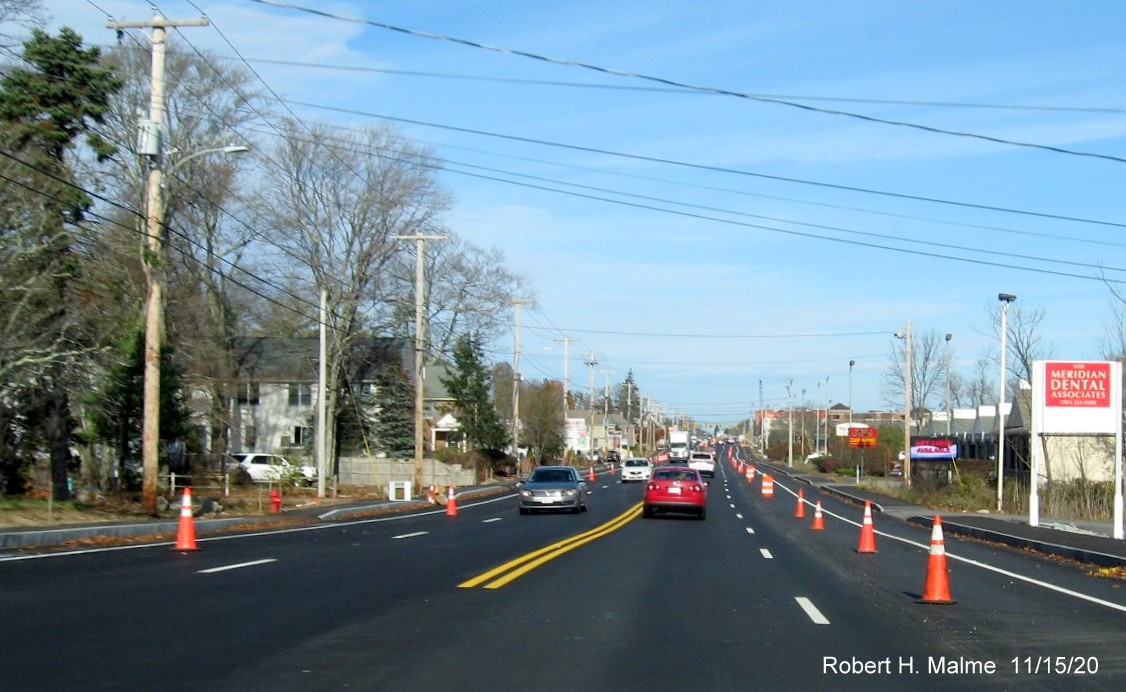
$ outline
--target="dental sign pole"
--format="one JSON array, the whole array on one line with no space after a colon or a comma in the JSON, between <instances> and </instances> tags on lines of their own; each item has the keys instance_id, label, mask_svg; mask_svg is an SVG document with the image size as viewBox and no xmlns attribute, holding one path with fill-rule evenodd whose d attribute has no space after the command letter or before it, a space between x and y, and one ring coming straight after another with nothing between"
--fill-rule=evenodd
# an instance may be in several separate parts
<instances>
[{"instance_id":1,"label":"dental sign pole","mask_svg":"<svg viewBox=\"0 0 1126 692\"><path fill-rule=\"evenodd\" d=\"M1037 526L1039 522L1038 480L1045 475L1045 450L1049 437L1068 437L1111 438L1114 444L1114 513L1113 524L1114 538L1123 540L1123 433L1122 364L1114 361L1035 361L1033 365L1032 448L1029 518L1030 525Z\"/></svg>"}]
</instances>

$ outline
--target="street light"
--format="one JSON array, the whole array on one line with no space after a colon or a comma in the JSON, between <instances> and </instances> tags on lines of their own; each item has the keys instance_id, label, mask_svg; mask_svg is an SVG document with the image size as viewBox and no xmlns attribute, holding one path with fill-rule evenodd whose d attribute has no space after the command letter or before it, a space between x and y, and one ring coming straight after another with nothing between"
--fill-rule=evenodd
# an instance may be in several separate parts
<instances>
[{"instance_id":1,"label":"street light","mask_svg":"<svg viewBox=\"0 0 1126 692\"><path fill-rule=\"evenodd\" d=\"M951 434L951 419L952 415L951 406L950 365L950 343L953 337L951 333L945 334L945 370L946 398L945 404L947 428L946 432L948 439Z\"/></svg>"},{"instance_id":2,"label":"street light","mask_svg":"<svg viewBox=\"0 0 1126 692\"><path fill-rule=\"evenodd\" d=\"M903 472L903 483L909 487L911 482L911 417L913 405L912 338L912 322L907 319L905 332L896 332L894 337L905 340L905 365L904 380L905 390Z\"/></svg>"},{"instance_id":3,"label":"street light","mask_svg":"<svg viewBox=\"0 0 1126 692\"><path fill-rule=\"evenodd\" d=\"M142 469L142 500L145 511L156 514L157 477L159 465L160 365L163 318L163 246L162 237L164 222L163 191L160 147L154 145L147 185L147 201L148 205L146 223L148 242L147 272L148 290L146 314L143 390ZM192 159L211 153L239 153L249 151L248 147L237 144L200 150L181 159L167 171L170 176Z\"/></svg>"},{"instance_id":4,"label":"street light","mask_svg":"<svg viewBox=\"0 0 1126 692\"><path fill-rule=\"evenodd\" d=\"M855 364L855 360L850 360L849 363L849 426L852 427L853 419L853 369Z\"/></svg>"},{"instance_id":5,"label":"street light","mask_svg":"<svg viewBox=\"0 0 1126 692\"><path fill-rule=\"evenodd\" d=\"M998 410L998 448L997 457L998 461L997 486L997 511L1001 513L1003 506L1003 485L1005 434L1005 416L1004 411L1006 392L1006 361L1007 339L1007 314L1009 306L1017 298L1014 294L1000 293L997 297L1001 304L1000 363L1000 386ZM1034 484L1037 479L1033 479Z\"/></svg>"},{"instance_id":6,"label":"street light","mask_svg":"<svg viewBox=\"0 0 1126 692\"><path fill-rule=\"evenodd\" d=\"M793 467L793 399L792 392L793 378L790 378L789 382L786 386L789 412L788 435L788 466Z\"/></svg>"}]
</instances>

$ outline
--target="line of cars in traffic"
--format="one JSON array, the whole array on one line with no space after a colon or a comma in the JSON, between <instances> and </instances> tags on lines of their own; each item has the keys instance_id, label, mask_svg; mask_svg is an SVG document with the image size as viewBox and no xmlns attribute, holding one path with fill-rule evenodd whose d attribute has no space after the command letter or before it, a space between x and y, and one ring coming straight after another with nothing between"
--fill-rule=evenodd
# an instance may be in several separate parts
<instances>
[{"instance_id":1,"label":"line of cars in traffic","mask_svg":"<svg viewBox=\"0 0 1126 692\"><path fill-rule=\"evenodd\" d=\"M620 479L622 483L644 482L643 517L652 517L659 512L689 513L706 520L708 482L703 477L713 478L715 471L715 456L710 452L699 450L690 454L688 459L674 460L655 466L650 459L643 457L630 457L620 461ZM578 513L586 510L588 488L578 470L570 466L542 466L536 468L518 487L519 513L524 515L539 511L560 510Z\"/></svg>"}]
</instances>

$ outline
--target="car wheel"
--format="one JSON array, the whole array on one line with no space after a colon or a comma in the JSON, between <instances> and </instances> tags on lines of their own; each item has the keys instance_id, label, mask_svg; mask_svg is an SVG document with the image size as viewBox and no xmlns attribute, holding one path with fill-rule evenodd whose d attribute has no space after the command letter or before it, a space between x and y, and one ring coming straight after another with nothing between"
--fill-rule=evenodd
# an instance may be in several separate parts
<instances>
[{"instance_id":1,"label":"car wheel","mask_svg":"<svg viewBox=\"0 0 1126 692\"><path fill-rule=\"evenodd\" d=\"M647 506L643 508L643 517L648 518L653 518L653 509Z\"/></svg>"},{"instance_id":2,"label":"car wheel","mask_svg":"<svg viewBox=\"0 0 1126 692\"><path fill-rule=\"evenodd\" d=\"M706 520L707 512L706 513L706 508L701 508L698 514L698 519L702 520Z\"/></svg>"}]
</instances>

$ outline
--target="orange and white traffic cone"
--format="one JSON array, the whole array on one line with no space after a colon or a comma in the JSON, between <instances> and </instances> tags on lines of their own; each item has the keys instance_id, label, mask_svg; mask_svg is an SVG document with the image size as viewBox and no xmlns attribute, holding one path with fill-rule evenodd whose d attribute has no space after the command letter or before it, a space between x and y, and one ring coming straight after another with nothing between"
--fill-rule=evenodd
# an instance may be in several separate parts
<instances>
[{"instance_id":1,"label":"orange and white traffic cone","mask_svg":"<svg viewBox=\"0 0 1126 692\"><path fill-rule=\"evenodd\" d=\"M927 574L923 596L915 602L927 604L951 604L955 603L951 596L949 585L948 573L941 519L937 514L933 524Z\"/></svg>"},{"instance_id":2,"label":"orange and white traffic cone","mask_svg":"<svg viewBox=\"0 0 1126 692\"><path fill-rule=\"evenodd\" d=\"M193 551L198 550L195 529L190 488L185 488L182 500L177 536L174 550L181 551Z\"/></svg>"},{"instance_id":3,"label":"orange and white traffic cone","mask_svg":"<svg viewBox=\"0 0 1126 692\"><path fill-rule=\"evenodd\" d=\"M755 480L756 476L756 472L754 467L750 465L747 465L747 469L745 475L746 480L752 484Z\"/></svg>"},{"instance_id":4,"label":"orange and white traffic cone","mask_svg":"<svg viewBox=\"0 0 1126 692\"><path fill-rule=\"evenodd\" d=\"M436 497L436 491L435 486L432 484L427 487L427 501L431 504L438 504Z\"/></svg>"},{"instance_id":5,"label":"orange and white traffic cone","mask_svg":"<svg viewBox=\"0 0 1126 692\"><path fill-rule=\"evenodd\" d=\"M805 512L805 502L803 489L799 488L797 496L797 500L794 517L798 519L804 519L806 515Z\"/></svg>"},{"instance_id":6,"label":"orange and white traffic cone","mask_svg":"<svg viewBox=\"0 0 1126 692\"><path fill-rule=\"evenodd\" d=\"M458 516L458 510L454 490L454 486L450 485L447 490L446 511L446 516L450 517L454 517Z\"/></svg>"},{"instance_id":7,"label":"orange and white traffic cone","mask_svg":"<svg viewBox=\"0 0 1126 692\"><path fill-rule=\"evenodd\" d=\"M821 504L820 500L816 500L813 522L810 529L815 530L825 530L825 526L823 517Z\"/></svg>"},{"instance_id":8,"label":"orange and white traffic cone","mask_svg":"<svg viewBox=\"0 0 1126 692\"><path fill-rule=\"evenodd\" d=\"M774 484L773 477L768 474L764 474L762 479L761 488L761 496L767 498L772 498L774 494Z\"/></svg>"},{"instance_id":9,"label":"orange and white traffic cone","mask_svg":"<svg viewBox=\"0 0 1126 692\"><path fill-rule=\"evenodd\" d=\"M593 466L591 466L589 470L588 477L588 481L595 481L596 479L596 475Z\"/></svg>"},{"instance_id":10,"label":"orange and white traffic cone","mask_svg":"<svg viewBox=\"0 0 1126 692\"><path fill-rule=\"evenodd\" d=\"M865 506L858 548L857 552L863 554L877 553L876 547L874 527L871 510L871 505L870 501L865 501Z\"/></svg>"}]
</instances>

